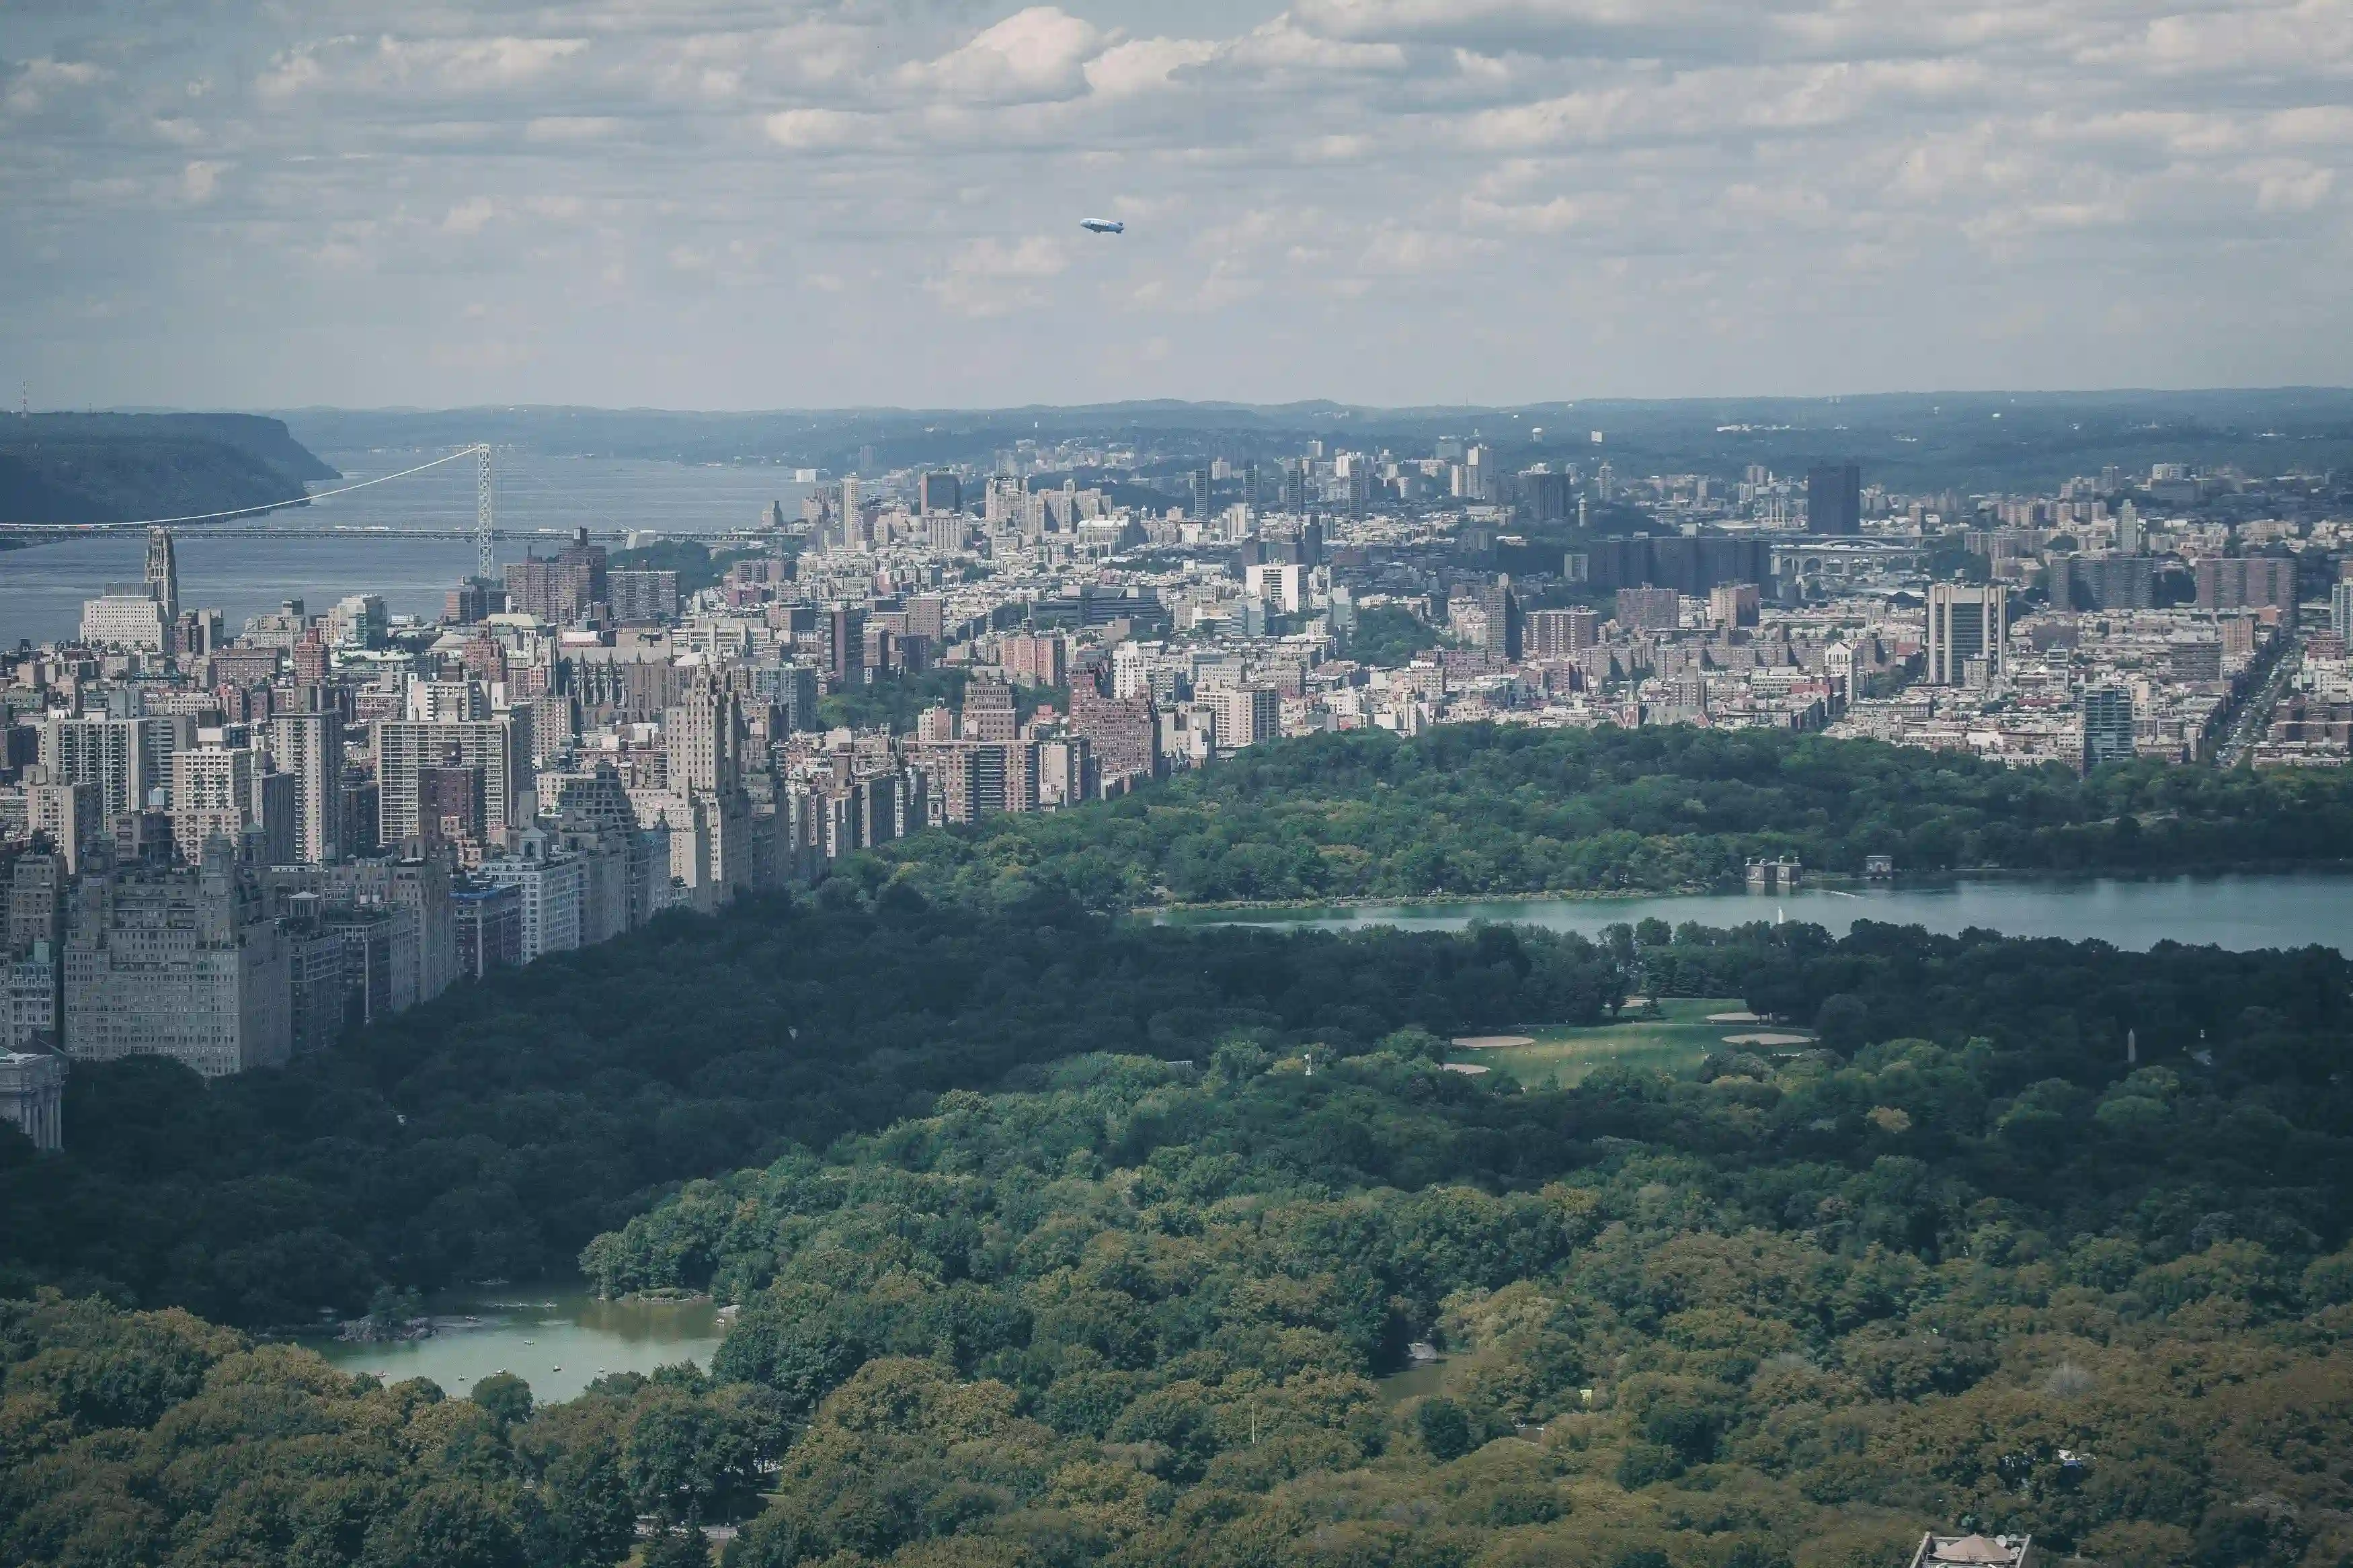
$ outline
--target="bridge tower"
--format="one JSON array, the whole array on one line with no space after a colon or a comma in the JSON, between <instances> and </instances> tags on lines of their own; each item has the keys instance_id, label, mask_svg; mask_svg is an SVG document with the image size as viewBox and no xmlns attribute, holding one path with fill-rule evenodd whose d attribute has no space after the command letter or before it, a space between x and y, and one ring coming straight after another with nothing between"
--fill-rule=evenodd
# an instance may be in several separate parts
<instances>
[{"instance_id":1,"label":"bridge tower","mask_svg":"<svg viewBox=\"0 0 2353 1568\"><path fill-rule=\"evenodd\" d=\"M486 587L491 581L494 531L493 476L493 452L491 445L483 444L476 448L478 458L478 514L477 518L478 578Z\"/></svg>"}]
</instances>

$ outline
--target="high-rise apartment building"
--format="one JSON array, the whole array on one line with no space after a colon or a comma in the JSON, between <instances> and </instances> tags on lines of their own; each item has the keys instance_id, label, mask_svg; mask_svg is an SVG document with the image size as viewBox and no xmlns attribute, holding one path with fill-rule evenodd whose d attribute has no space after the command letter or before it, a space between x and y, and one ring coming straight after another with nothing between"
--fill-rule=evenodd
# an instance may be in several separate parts
<instances>
[{"instance_id":1,"label":"high-rise apartment building","mask_svg":"<svg viewBox=\"0 0 2353 1568\"><path fill-rule=\"evenodd\" d=\"M663 625L677 619L680 612L680 575L675 570L623 568L611 571L607 577L614 622L619 625Z\"/></svg>"},{"instance_id":2,"label":"high-rise apartment building","mask_svg":"<svg viewBox=\"0 0 2353 1568\"><path fill-rule=\"evenodd\" d=\"M64 955L63 1048L77 1060L104 1061L134 1055L168 1055L209 1078L285 1063L292 1046L291 977L280 928L269 916L259 884L217 844L197 867L186 870L124 872L85 876L73 894Z\"/></svg>"},{"instance_id":3,"label":"high-rise apartment building","mask_svg":"<svg viewBox=\"0 0 2353 1568\"><path fill-rule=\"evenodd\" d=\"M343 852L341 790L344 763L342 716L316 711L274 714L264 731L269 754L278 773L290 777L293 793L295 858L320 865L340 858Z\"/></svg>"},{"instance_id":4,"label":"high-rise apartment building","mask_svg":"<svg viewBox=\"0 0 2353 1568\"><path fill-rule=\"evenodd\" d=\"M2134 709L2131 691L2121 685L2109 684L2086 689L2082 697L2082 717L2084 731L2084 766L2087 771L2107 763L2131 760L2135 754Z\"/></svg>"},{"instance_id":5,"label":"high-rise apartment building","mask_svg":"<svg viewBox=\"0 0 2353 1568\"><path fill-rule=\"evenodd\" d=\"M1760 619L1762 600L1759 586L1754 584L1720 584L1710 590L1709 617L1712 624L1727 630L1757 626Z\"/></svg>"},{"instance_id":6,"label":"high-rise apartment building","mask_svg":"<svg viewBox=\"0 0 2353 1568\"><path fill-rule=\"evenodd\" d=\"M670 788L675 793L734 794L742 785L742 748L744 727L741 701L736 693L720 685L706 671L684 695L680 704L665 711L663 737L668 761Z\"/></svg>"},{"instance_id":7,"label":"high-rise apartment building","mask_svg":"<svg viewBox=\"0 0 2353 1568\"><path fill-rule=\"evenodd\" d=\"M181 858L192 863L203 860L216 835L241 852L247 829L262 826L260 778L265 757L249 747L207 744L176 752L172 760L172 837Z\"/></svg>"},{"instance_id":8,"label":"high-rise apartment building","mask_svg":"<svg viewBox=\"0 0 2353 1568\"><path fill-rule=\"evenodd\" d=\"M459 721L384 721L377 727L379 840L388 847L421 834L419 783L424 769L449 764L481 769L485 835L522 825L524 796L532 786L533 727L528 708L489 719Z\"/></svg>"},{"instance_id":9,"label":"high-rise apartment building","mask_svg":"<svg viewBox=\"0 0 2353 1568\"><path fill-rule=\"evenodd\" d=\"M1860 464L1845 463L1814 465L1808 475L1808 531L1819 535L1850 536L1861 533L1862 509Z\"/></svg>"},{"instance_id":10,"label":"high-rise apartment building","mask_svg":"<svg viewBox=\"0 0 2353 1568\"><path fill-rule=\"evenodd\" d=\"M2296 605L2295 563L2290 559L2268 557L2207 557L2195 562L2196 605L2202 610L2272 606L2290 610Z\"/></svg>"},{"instance_id":11,"label":"high-rise apartment building","mask_svg":"<svg viewBox=\"0 0 2353 1568\"><path fill-rule=\"evenodd\" d=\"M1673 588L1629 587L1619 589L1616 598L1616 617L1620 626L1630 632L1676 629L1680 620L1680 596Z\"/></svg>"},{"instance_id":12,"label":"high-rise apartment building","mask_svg":"<svg viewBox=\"0 0 2353 1568\"><path fill-rule=\"evenodd\" d=\"M1937 582L1929 589L1926 648L1927 683L1954 686L1968 684L1970 660L1981 659L1988 677L1999 676L2007 667L2007 587L2000 584L1974 585Z\"/></svg>"},{"instance_id":13,"label":"high-rise apartment building","mask_svg":"<svg viewBox=\"0 0 2353 1568\"><path fill-rule=\"evenodd\" d=\"M1507 577L1499 577L1478 591L1477 602L1485 615L1486 629L1482 646L1486 651L1514 661L1523 656L1524 625L1522 605Z\"/></svg>"},{"instance_id":14,"label":"high-rise apartment building","mask_svg":"<svg viewBox=\"0 0 2353 1568\"><path fill-rule=\"evenodd\" d=\"M967 683L959 717L959 735L963 740L993 742L1010 742L1018 738L1017 705L1010 687L1002 681L976 679Z\"/></svg>"},{"instance_id":15,"label":"high-rise apartment building","mask_svg":"<svg viewBox=\"0 0 2353 1568\"><path fill-rule=\"evenodd\" d=\"M960 512L962 504L961 486L957 476L951 472L931 472L923 475L919 483L919 510L926 514Z\"/></svg>"},{"instance_id":16,"label":"high-rise apartment building","mask_svg":"<svg viewBox=\"0 0 2353 1568\"><path fill-rule=\"evenodd\" d=\"M1273 687L1254 682L1207 689L1200 695L1214 715L1216 748L1221 752L1239 750L1280 736L1281 695Z\"/></svg>"},{"instance_id":17,"label":"high-rise apartment building","mask_svg":"<svg viewBox=\"0 0 2353 1568\"><path fill-rule=\"evenodd\" d=\"M1140 689L1125 696L1104 697L1090 678L1081 674L1071 683L1071 732L1088 740L1103 782L1125 779L1150 780L1161 772L1158 715L1149 689Z\"/></svg>"},{"instance_id":18,"label":"high-rise apartment building","mask_svg":"<svg viewBox=\"0 0 2353 1568\"><path fill-rule=\"evenodd\" d=\"M50 783L90 784L98 788L100 812L108 816L146 805L154 791L170 789L172 754L180 747L195 743L195 724L192 716L174 715L130 719L95 717L51 718L40 721L39 763Z\"/></svg>"},{"instance_id":19,"label":"high-rise apartment building","mask_svg":"<svg viewBox=\"0 0 2353 1568\"><path fill-rule=\"evenodd\" d=\"M519 892L522 912L522 962L528 963L549 952L575 950L582 945L582 921L587 892L585 868L578 858L561 852L551 837L537 829L526 829L521 836L521 853L486 860L474 874L477 880L490 886L513 886Z\"/></svg>"},{"instance_id":20,"label":"high-rise apartment building","mask_svg":"<svg viewBox=\"0 0 2353 1568\"><path fill-rule=\"evenodd\" d=\"M1068 640L1058 632L1035 635L1008 635L1000 648L1000 661L1008 677L1018 683L1060 688L1069 679Z\"/></svg>"},{"instance_id":21,"label":"high-rise apartment building","mask_svg":"<svg viewBox=\"0 0 2353 1568\"><path fill-rule=\"evenodd\" d=\"M2353 647L2353 579L2341 579L2331 586L2330 605L2330 622L2333 634L2349 647Z\"/></svg>"},{"instance_id":22,"label":"high-rise apartment building","mask_svg":"<svg viewBox=\"0 0 2353 1568\"><path fill-rule=\"evenodd\" d=\"M1599 637L1598 615L1588 608L1539 609L1526 613L1524 636L1525 657L1536 659L1562 658L1597 644Z\"/></svg>"}]
</instances>

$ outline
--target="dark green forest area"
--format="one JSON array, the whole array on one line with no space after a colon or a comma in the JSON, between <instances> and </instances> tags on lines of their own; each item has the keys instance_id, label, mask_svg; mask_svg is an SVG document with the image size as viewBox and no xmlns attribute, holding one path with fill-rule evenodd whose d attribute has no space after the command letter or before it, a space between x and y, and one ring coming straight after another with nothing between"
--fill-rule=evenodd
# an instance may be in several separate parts
<instances>
[{"instance_id":1,"label":"dark green forest area","mask_svg":"<svg viewBox=\"0 0 2353 1568\"><path fill-rule=\"evenodd\" d=\"M1607 839L1620 875L1704 885L1750 854L2076 865L2337 858L2353 828L2333 781L2126 768L2082 780L1784 737L1448 733L1410 742L1354 735L1272 748L1106 807L862 856L810 895L758 900L474 983L290 1067L211 1082L157 1060L76 1067L61 1155L0 1136L0 1565L343 1563L539 1568L705 1562L702 1524L736 1523L735 1568L1395 1565L1398 1568L1898 1568L1925 1527L2031 1531L2047 1548L2122 1566L2317 1568L2353 1560L2353 966L2335 952L2151 951L1862 924L1843 939L1806 925L1333 933L1152 927L1106 913L1186 876L1370 859L1541 880ZM463 1391L348 1376L268 1335L402 1290L577 1269L611 1292L703 1289L741 1308L712 1368L603 1379L579 1400L538 1409L512 1378ZM1609 1020L1636 994L1739 998L1817 1037L1791 1049L1725 1047L1683 1079L1606 1066L1564 1089L1447 1070L1447 1036Z\"/></svg>"},{"instance_id":2,"label":"dark green forest area","mask_svg":"<svg viewBox=\"0 0 2353 1568\"><path fill-rule=\"evenodd\" d=\"M1483 959L1475 942L1397 937L1293 944L1264 932L1168 933L1116 926L1050 901L983 917L928 906L902 890L871 910L839 898L744 905L714 921L673 916L648 932L469 985L292 1065L206 1084L177 1064L153 1058L78 1066L69 1081L67 1151L41 1159L11 1130L0 1130L0 1295L47 1281L252 1328L314 1321L323 1308L356 1313L380 1283L413 1288L562 1272L589 1237L627 1218L658 1185L768 1158L789 1142L812 1148L923 1109L943 1089L994 1087L1009 1068L1094 1048L1175 1056L1202 1053L1228 1020L1274 1020L1361 1043L1411 1021L1467 1029L1526 1016L1595 1020L1623 989L1616 962L1590 946L1531 942L1518 965Z\"/></svg>"},{"instance_id":3,"label":"dark green forest area","mask_svg":"<svg viewBox=\"0 0 2353 1568\"><path fill-rule=\"evenodd\" d=\"M2353 778L2322 770L2258 773L2133 763L2082 777L2062 768L2016 769L1972 757L1765 731L1715 731L1681 726L1564 731L1451 725L1407 742L1377 731L1335 733L1258 748L1086 812L997 816L976 826L920 835L875 852L867 878L904 877L934 897L987 902L1054 889L1103 910L1158 904L1736 887L1748 858L1794 854L1812 869L1861 874L1866 855L1889 854L1906 873L1975 868L2127 870L2353 858Z\"/></svg>"},{"instance_id":4,"label":"dark green forest area","mask_svg":"<svg viewBox=\"0 0 2353 1568\"><path fill-rule=\"evenodd\" d=\"M2343 1064L2348 973L2337 954L2117 953L2097 945L1765 926L1587 943L1493 928L1421 943L1419 1012L1448 969L1477 986L1606 975L1618 951L1713 982L1739 963L1852 1047L1718 1056L1693 1080L1607 1068L1560 1092L1446 1072L1440 1041L1413 1026L1370 1037L1331 1024L1315 976L1359 939L1193 950L1259 974L1262 1005L1187 1018L1190 1061L1098 1054L1019 1066L998 1094L950 1090L886 1127L698 1183L588 1244L581 1262L607 1289L705 1286L743 1308L711 1372L604 1380L583 1399L536 1412L512 1383L459 1403L419 1383L387 1387L184 1317L45 1300L0 1310L0 1563L620 1563L642 1517L647 1563L703 1561L697 1524L744 1520L728 1563L772 1565L1573 1564L1602 1568L1870 1568L1899 1563L1926 1525L2024 1531L2105 1563L2314 1568L2344 1561L2353 1487L2353 1256L2346 1251L2353 1115ZM1427 1385L1384 1385L1419 1338L1448 1357ZM941 916L902 906L860 930L912 938Z\"/></svg>"}]
</instances>

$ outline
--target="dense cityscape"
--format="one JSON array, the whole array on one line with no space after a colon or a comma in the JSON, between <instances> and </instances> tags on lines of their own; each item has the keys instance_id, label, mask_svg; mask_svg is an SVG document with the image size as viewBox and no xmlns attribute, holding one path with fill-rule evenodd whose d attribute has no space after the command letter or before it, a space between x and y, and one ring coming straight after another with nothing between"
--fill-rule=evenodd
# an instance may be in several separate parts
<instances>
[{"instance_id":1,"label":"dense cityscape","mask_svg":"<svg viewBox=\"0 0 2353 1568\"><path fill-rule=\"evenodd\" d=\"M41 4L0 5L0 1568L2353 1568L2353 8L2337 0L1739 5L1592 0L712 0Z\"/></svg>"},{"instance_id":2,"label":"dense cityscape","mask_svg":"<svg viewBox=\"0 0 2353 1568\"><path fill-rule=\"evenodd\" d=\"M1440 439L1431 457L1312 449L1277 463L1205 462L1163 506L1134 480L1135 451L1018 445L986 472L916 467L817 483L797 518L776 506L718 544L638 537L618 553L587 540L452 586L438 623L394 622L376 594L254 616L240 628L180 599L174 531L152 529L144 578L89 599L76 642L6 655L9 1040L23 1122L54 1141L64 1063L161 1051L210 1075L276 1064L488 971L611 939L677 904L710 912L746 891L814 881L834 859L932 827L1090 803L1282 736L1369 728L1412 736L1440 723L1791 729L2082 769L2129 758L2343 765L2353 719L2351 542L2320 479L2260 482L2175 463L2070 480L2053 496L1889 495L1853 464L1621 480L1609 460L1508 472L1479 439ZM1602 537L1596 507L1627 525Z\"/></svg>"},{"instance_id":3,"label":"dense cityscape","mask_svg":"<svg viewBox=\"0 0 2353 1568\"><path fill-rule=\"evenodd\" d=\"M744 893L817 880L839 858L934 827L1082 805L1284 736L1369 728L1411 736L1445 723L1810 730L2079 770L2129 758L2340 766L2353 729L2353 541L2321 479L2263 480L2174 463L2069 479L2054 495L1891 494L1849 461L1779 474L1618 476L1609 458L1513 470L1474 437L1440 438L1427 458L1309 448L1276 461L1210 459L1150 489L1133 471L1163 454L1024 442L976 468L872 468L815 483L797 517L777 505L718 542L635 537L617 553L587 539L452 586L438 623L392 617L371 592L225 624L219 612L181 603L174 531L149 530L145 576L87 602L73 642L8 653L0 828L9 847L8 1041L20 1122L54 1143L65 1062L164 1053L211 1076L280 1063L489 971L613 939L677 904L709 913Z\"/></svg>"}]
</instances>

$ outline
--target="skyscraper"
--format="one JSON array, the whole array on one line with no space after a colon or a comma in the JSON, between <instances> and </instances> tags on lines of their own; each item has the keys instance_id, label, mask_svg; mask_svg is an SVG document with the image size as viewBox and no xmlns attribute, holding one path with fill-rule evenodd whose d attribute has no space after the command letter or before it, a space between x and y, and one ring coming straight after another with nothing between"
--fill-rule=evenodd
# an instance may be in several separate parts
<instances>
[{"instance_id":1,"label":"skyscraper","mask_svg":"<svg viewBox=\"0 0 2353 1568\"><path fill-rule=\"evenodd\" d=\"M176 621L180 614L179 589L173 536L167 528L154 527L148 530L145 577L152 596L161 608L164 621L168 625Z\"/></svg>"},{"instance_id":2,"label":"skyscraper","mask_svg":"<svg viewBox=\"0 0 2353 1568\"><path fill-rule=\"evenodd\" d=\"M530 709L522 707L492 719L449 721L385 721L377 726L379 838L387 847L419 835L421 828L419 782L422 769L446 765L454 751L457 765L482 769L484 830L488 832L521 825L522 798L532 786L533 726Z\"/></svg>"},{"instance_id":3,"label":"skyscraper","mask_svg":"<svg viewBox=\"0 0 2353 1568\"><path fill-rule=\"evenodd\" d=\"M280 713L270 718L265 742L278 771L293 779L296 852L299 860L321 865L340 858L343 849L341 786L344 762L341 717L331 713Z\"/></svg>"},{"instance_id":4,"label":"skyscraper","mask_svg":"<svg viewBox=\"0 0 2353 1568\"><path fill-rule=\"evenodd\" d=\"M924 475L920 483L920 510L924 513L955 512L961 510L961 487L957 476L951 472L931 472Z\"/></svg>"},{"instance_id":5,"label":"skyscraper","mask_svg":"<svg viewBox=\"0 0 2353 1568\"><path fill-rule=\"evenodd\" d=\"M1861 532L1861 482L1859 463L1820 464L1810 469L1808 480L1808 530L1812 534L1850 536Z\"/></svg>"},{"instance_id":6,"label":"skyscraper","mask_svg":"<svg viewBox=\"0 0 2353 1568\"><path fill-rule=\"evenodd\" d=\"M2006 587L2000 584L1975 585L1939 582L1930 586L1927 622L1927 683L1938 685L1963 685L1968 681L1968 663L1973 658L1984 658L1989 676L1999 676L2006 666L2007 637Z\"/></svg>"},{"instance_id":7,"label":"skyscraper","mask_svg":"<svg viewBox=\"0 0 2353 1568\"><path fill-rule=\"evenodd\" d=\"M737 694L720 686L706 671L686 694L681 704L667 710L663 723L663 735L668 756L670 785L674 793L700 792L716 795L731 795L741 788L741 745L744 727Z\"/></svg>"}]
</instances>

